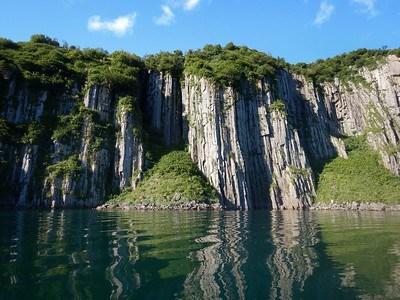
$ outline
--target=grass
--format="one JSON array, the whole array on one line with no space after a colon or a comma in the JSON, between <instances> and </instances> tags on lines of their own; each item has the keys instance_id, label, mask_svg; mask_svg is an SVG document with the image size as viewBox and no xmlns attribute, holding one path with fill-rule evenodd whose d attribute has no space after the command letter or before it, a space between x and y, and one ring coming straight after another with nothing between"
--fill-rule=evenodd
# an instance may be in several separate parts
<instances>
[{"instance_id":1,"label":"grass","mask_svg":"<svg viewBox=\"0 0 400 300\"><path fill-rule=\"evenodd\" d=\"M154 164L153 168L149 169L144 175L144 179L135 190L127 189L118 196L110 200L110 203L139 204L152 204L159 205L163 204L168 205L177 205L192 201L200 203L210 203L219 202L214 190L197 168L186 151L182 150L174 150L162 156L159 161Z\"/></svg>"},{"instance_id":2,"label":"grass","mask_svg":"<svg viewBox=\"0 0 400 300\"><path fill-rule=\"evenodd\" d=\"M366 144L364 136L348 138L345 143L348 151L348 160L338 157L329 162L327 162L318 174L318 181L316 203L327 203L333 200L336 203L351 202L355 201L362 202L379 202L387 204L400 204L400 179L388 171L382 164L379 154L371 150Z\"/></svg>"}]
</instances>

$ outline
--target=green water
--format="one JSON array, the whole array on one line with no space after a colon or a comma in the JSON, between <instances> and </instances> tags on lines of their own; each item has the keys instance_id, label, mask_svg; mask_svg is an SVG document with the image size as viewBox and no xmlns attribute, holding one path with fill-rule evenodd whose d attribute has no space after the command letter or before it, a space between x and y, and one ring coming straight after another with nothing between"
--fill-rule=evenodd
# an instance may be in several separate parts
<instances>
[{"instance_id":1,"label":"green water","mask_svg":"<svg viewBox=\"0 0 400 300\"><path fill-rule=\"evenodd\" d=\"M89 210L62 210L58 211L0 211L0 299L222 299L382 299L400 299L400 214L384 212L363 213L349 212L299 212L295 211L275 212L260 211L246 212L146 212L129 211L100 212Z\"/></svg>"}]
</instances>

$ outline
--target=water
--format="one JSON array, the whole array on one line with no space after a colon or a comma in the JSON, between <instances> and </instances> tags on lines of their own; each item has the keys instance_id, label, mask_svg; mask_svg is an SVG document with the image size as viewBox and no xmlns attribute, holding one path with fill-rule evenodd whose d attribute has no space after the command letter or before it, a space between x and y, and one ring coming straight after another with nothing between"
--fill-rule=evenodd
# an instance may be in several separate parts
<instances>
[{"instance_id":1,"label":"water","mask_svg":"<svg viewBox=\"0 0 400 300\"><path fill-rule=\"evenodd\" d=\"M154 212L122 211L102 212L87 210L61 210L57 211L0 211L0 299L205 299L381 299L400 298L400 214L386 212L299 212L295 211L273 212L262 211L246 212Z\"/></svg>"}]
</instances>

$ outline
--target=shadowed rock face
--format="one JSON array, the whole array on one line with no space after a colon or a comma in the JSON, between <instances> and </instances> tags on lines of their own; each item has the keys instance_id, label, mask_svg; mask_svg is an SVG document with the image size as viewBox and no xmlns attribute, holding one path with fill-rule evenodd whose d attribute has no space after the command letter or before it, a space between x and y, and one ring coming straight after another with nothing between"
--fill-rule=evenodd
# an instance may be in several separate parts
<instances>
[{"instance_id":1,"label":"shadowed rock face","mask_svg":"<svg viewBox=\"0 0 400 300\"><path fill-rule=\"evenodd\" d=\"M236 90L231 87L217 87L206 79L187 74L182 79L174 78L170 75L149 71L140 91L136 91L134 102L138 102L139 95L143 95L142 112L149 125L163 133L165 143L169 145L184 139L187 143L192 159L220 195L221 203L229 207L248 209L259 208L301 208L310 206L315 195L314 178L308 158L348 157L341 136L367 134L367 142L380 153L385 167L395 174L400 175L399 135L400 131L400 60L394 56L388 56L387 61L374 70L361 69L358 74L364 78L364 84L344 83L337 81L316 86L302 77L281 69L274 80L263 80L253 84L243 79L241 90ZM5 174L8 191L1 196L1 203L6 205L93 206L103 203L110 192L118 192L129 186L135 187L145 166L143 143L135 128L142 126L142 119L128 107L118 106L120 98L106 86L91 86L84 93L76 85L66 92L42 91L34 93L12 78L7 78L8 90L3 95L0 116L11 124L40 123L47 115L64 116L74 114L80 103L97 115L83 114L77 138L53 139L51 131L44 135L45 142L31 141L17 145L0 140L0 159L8 163ZM53 172L43 170L48 166L54 166Z\"/></svg>"},{"instance_id":2,"label":"shadowed rock face","mask_svg":"<svg viewBox=\"0 0 400 300\"><path fill-rule=\"evenodd\" d=\"M148 76L148 86L146 94L146 110L145 114L148 118L152 127L162 132L164 137L164 141L166 145L178 142L182 139L182 110L181 87L179 79L174 78L170 75L165 75L150 71Z\"/></svg>"},{"instance_id":3,"label":"shadowed rock face","mask_svg":"<svg viewBox=\"0 0 400 300\"><path fill-rule=\"evenodd\" d=\"M89 109L87 114L82 113L79 120L76 136L74 132L67 132L62 141L52 137L52 132L46 134L46 129L42 141L29 141L23 146L0 142L1 158L11 163L12 174L7 174L8 188L6 196L2 197L2 205L24 205L62 207L74 207L81 206L94 207L104 202L110 190L119 191L130 186L135 186L142 170L144 162L143 144L134 129L142 122L132 112L122 105L116 112L120 96L112 95L106 86L92 86L85 92L83 99L84 108ZM81 94L75 86L70 93L58 95L51 95L53 99L48 99L49 92L33 93L25 88L15 89L15 82L11 79L8 94L2 106L1 117L16 126L29 122L40 122L46 115L63 116L74 115L78 109L78 102L75 98ZM55 97L57 104L50 110L48 106ZM41 124L55 128L54 121L49 124ZM43 166L50 166L51 169L43 170Z\"/></svg>"}]
</instances>

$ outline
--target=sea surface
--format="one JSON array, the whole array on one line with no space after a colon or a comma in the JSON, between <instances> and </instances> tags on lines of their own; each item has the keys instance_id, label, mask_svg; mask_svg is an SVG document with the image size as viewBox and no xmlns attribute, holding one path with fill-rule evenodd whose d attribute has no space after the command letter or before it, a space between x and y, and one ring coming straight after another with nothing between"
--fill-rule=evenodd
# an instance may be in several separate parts
<instances>
[{"instance_id":1,"label":"sea surface","mask_svg":"<svg viewBox=\"0 0 400 300\"><path fill-rule=\"evenodd\" d=\"M0 211L0 299L359 299L400 299L400 212L278 211L250 211L204 212L56 210L52 211Z\"/></svg>"}]
</instances>

